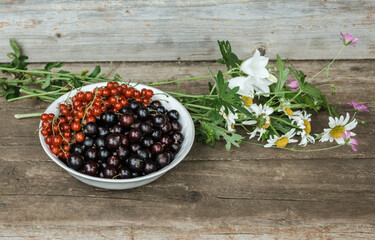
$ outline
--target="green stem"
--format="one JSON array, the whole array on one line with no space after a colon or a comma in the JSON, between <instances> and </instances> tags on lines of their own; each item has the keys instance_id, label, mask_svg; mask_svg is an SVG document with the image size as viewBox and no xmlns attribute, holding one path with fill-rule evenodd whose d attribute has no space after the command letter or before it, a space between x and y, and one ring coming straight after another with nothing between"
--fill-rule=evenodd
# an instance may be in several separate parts
<instances>
[{"instance_id":1,"label":"green stem","mask_svg":"<svg viewBox=\"0 0 375 240\"><path fill-rule=\"evenodd\" d=\"M311 150L305 149L307 150L303 149L296 149L290 148L292 149L285 148L283 149L288 150L295 152L311 152L324 151L333 149L338 148L346 145L344 144L339 144L341 145L336 145L331 147L316 149L309 149Z\"/></svg>"},{"instance_id":2,"label":"green stem","mask_svg":"<svg viewBox=\"0 0 375 240\"><path fill-rule=\"evenodd\" d=\"M326 102L326 106L328 110L331 117L334 117L332 113L331 109L328 103L329 102Z\"/></svg>"},{"instance_id":3,"label":"green stem","mask_svg":"<svg viewBox=\"0 0 375 240\"><path fill-rule=\"evenodd\" d=\"M290 109L301 108L308 107L308 105L306 104L291 104L288 106ZM274 107L274 111L276 111L282 108L281 104L280 106L276 107Z\"/></svg>"},{"instance_id":4,"label":"green stem","mask_svg":"<svg viewBox=\"0 0 375 240\"><path fill-rule=\"evenodd\" d=\"M216 83L215 83L210 92L209 95L212 95L216 88Z\"/></svg>"},{"instance_id":5,"label":"green stem","mask_svg":"<svg viewBox=\"0 0 375 240\"><path fill-rule=\"evenodd\" d=\"M253 142L247 141L242 140L243 143L245 143L253 145L265 147L264 146L263 144Z\"/></svg>"},{"instance_id":6,"label":"green stem","mask_svg":"<svg viewBox=\"0 0 375 240\"><path fill-rule=\"evenodd\" d=\"M217 96L203 95L193 95L176 92L170 91L163 91L169 94L181 97L196 98L210 98L215 97Z\"/></svg>"},{"instance_id":7,"label":"green stem","mask_svg":"<svg viewBox=\"0 0 375 240\"><path fill-rule=\"evenodd\" d=\"M190 78L185 78L173 80L170 81L156 82L148 84L145 85L151 86L162 85L174 83L186 81L192 81L206 79L211 78L211 75L207 75L209 76L205 76Z\"/></svg>"},{"instance_id":8,"label":"green stem","mask_svg":"<svg viewBox=\"0 0 375 240\"><path fill-rule=\"evenodd\" d=\"M275 146L270 147L273 148L280 149L284 150L296 152L311 152L324 151L333 149L338 148L342 146L344 146L344 144L340 144L342 145L336 145L331 147L316 149L309 149L311 150L305 149L307 150L302 149L284 148L279 147ZM261 144L248 141L242 141L242 142L253 145L265 147L263 146L265 145Z\"/></svg>"},{"instance_id":9,"label":"green stem","mask_svg":"<svg viewBox=\"0 0 375 240\"><path fill-rule=\"evenodd\" d=\"M320 71L311 78L305 82L309 82L312 81L312 80L326 69L330 67L330 66L338 57L346 46L344 45L340 50L338 53L331 62L327 65Z\"/></svg>"},{"instance_id":10,"label":"green stem","mask_svg":"<svg viewBox=\"0 0 375 240\"><path fill-rule=\"evenodd\" d=\"M81 76L80 74L70 73L62 73L45 71L37 70L25 70L10 68L0 67L0 70L10 72L22 73L37 74L47 75L48 74L58 76L65 76L69 78L73 78L72 77L81 79L82 80L93 80L102 82L113 81L112 79L102 78L97 78L85 76Z\"/></svg>"},{"instance_id":11,"label":"green stem","mask_svg":"<svg viewBox=\"0 0 375 240\"><path fill-rule=\"evenodd\" d=\"M306 107L309 105L305 104L292 104L289 106L291 109L300 108Z\"/></svg>"},{"instance_id":12,"label":"green stem","mask_svg":"<svg viewBox=\"0 0 375 240\"><path fill-rule=\"evenodd\" d=\"M356 110L353 115L350 121L351 123L353 121L358 111L359 110Z\"/></svg>"},{"instance_id":13,"label":"green stem","mask_svg":"<svg viewBox=\"0 0 375 240\"><path fill-rule=\"evenodd\" d=\"M299 96L302 92L301 88L298 93L290 100L290 102L294 101L295 98Z\"/></svg>"},{"instance_id":14,"label":"green stem","mask_svg":"<svg viewBox=\"0 0 375 240\"><path fill-rule=\"evenodd\" d=\"M26 95L15 98L9 99L8 102L12 102L18 100L27 98L41 96L50 95L56 93L58 93L62 90L58 90L50 92L36 94L25 90L24 89L20 89L21 94L22 93L26 93L30 95Z\"/></svg>"},{"instance_id":15,"label":"green stem","mask_svg":"<svg viewBox=\"0 0 375 240\"><path fill-rule=\"evenodd\" d=\"M212 109L211 107L201 106L203 105L190 104L186 103L188 104L184 104L184 106L196 107L197 108L209 110L213 110Z\"/></svg>"},{"instance_id":16,"label":"green stem","mask_svg":"<svg viewBox=\"0 0 375 240\"><path fill-rule=\"evenodd\" d=\"M274 133L279 137L281 136L279 134L273 126L271 123L270 126Z\"/></svg>"},{"instance_id":17,"label":"green stem","mask_svg":"<svg viewBox=\"0 0 375 240\"><path fill-rule=\"evenodd\" d=\"M30 113L26 114L16 114L13 116L17 119L27 118L34 117L39 117L44 113Z\"/></svg>"},{"instance_id":18,"label":"green stem","mask_svg":"<svg viewBox=\"0 0 375 240\"><path fill-rule=\"evenodd\" d=\"M276 96L275 94L273 97L272 97L265 103L266 105L273 100Z\"/></svg>"},{"instance_id":19,"label":"green stem","mask_svg":"<svg viewBox=\"0 0 375 240\"><path fill-rule=\"evenodd\" d=\"M42 95L40 96L36 96L39 98L43 100L45 100L52 101L52 102L56 100L56 98L51 97ZM30 94L36 94L34 93L25 91L25 93Z\"/></svg>"},{"instance_id":20,"label":"green stem","mask_svg":"<svg viewBox=\"0 0 375 240\"><path fill-rule=\"evenodd\" d=\"M291 91L280 91L278 92L263 93L258 93L253 95L256 96L270 95L275 95L289 93L294 93Z\"/></svg>"},{"instance_id":21,"label":"green stem","mask_svg":"<svg viewBox=\"0 0 375 240\"><path fill-rule=\"evenodd\" d=\"M316 86L316 88L320 88L325 86L329 86L333 88L335 88L335 84L322 84L318 86Z\"/></svg>"},{"instance_id":22,"label":"green stem","mask_svg":"<svg viewBox=\"0 0 375 240\"><path fill-rule=\"evenodd\" d=\"M285 120L274 116L270 116L271 119L274 119L284 123L295 128L300 128L297 126L292 124Z\"/></svg>"},{"instance_id":23,"label":"green stem","mask_svg":"<svg viewBox=\"0 0 375 240\"><path fill-rule=\"evenodd\" d=\"M191 115L193 119L198 120L203 120L210 121L212 120L206 117L201 116L203 115L197 114L189 114Z\"/></svg>"}]
</instances>

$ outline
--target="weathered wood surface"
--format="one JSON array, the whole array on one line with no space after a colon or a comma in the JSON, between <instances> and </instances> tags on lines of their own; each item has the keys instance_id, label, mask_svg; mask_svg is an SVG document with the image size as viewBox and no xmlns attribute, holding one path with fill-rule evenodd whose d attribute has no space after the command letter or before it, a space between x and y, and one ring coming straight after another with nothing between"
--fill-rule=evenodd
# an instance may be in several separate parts
<instances>
[{"instance_id":1,"label":"weathered wood surface","mask_svg":"<svg viewBox=\"0 0 375 240\"><path fill-rule=\"evenodd\" d=\"M367 104L371 112L357 116L367 122L367 126L360 125L355 129L360 143L359 152L355 153L348 147L326 152L308 153L294 153L248 145L226 152L222 142L214 148L196 142L186 159L174 169L149 185L126 191L113 191L94 188L76 180L50 160L42 149L35 131L38 125L38 119L15 120L12 114L43 111L48 104L39 101L27 100L9 103L0 98L0 170L0 239L375 239L375 148L373 147L375 130L375 101L373 94L375 87L374 60L340 61L331 68L331 77L328 81L318 78L315 83L337 83L337 94L328 98L340 106L343 112L351 110L346 101L357 100ZM215 70L221 67L213 63L171 63L114 63L112 73L119 72L125 79L140 82L151 82L168 78L204 75L207 71L206 64ZM321 61L298 61L294 63L310 76L325 64ZM312 120L313 131L317 132L327 126L328 113L323 113ZM205 92L206 81L200 81L193 84L180 84L188 92ZM93 68L96 64L71 64L66 68L77 72L83 68ZM39 67L33 64L30 68Z\"/></svg>"},{"instance_id":2,"label":"weathered wood surface","mask_svg":"<svg viewBox=\"0 0 375 240\"><path fill-rule=\"evenodd\" d=\"M340 46L339 32L349 32L360 38L355 55L349 52L343 53L342 58L375 58L375 2L371 0L317 1L319 0L285 1L274 0L268 1L217 0L203 1L176 1L158 0L148 1L130 0L95 1L89 0L78 1L72 0L57 1L45 0L30 1L20 0L2 0L0 4L0 62L6 61L6 54L10 49L7 39L14 37L21 43L32 62L59 61L71 62L84 61L117 61L208 60L215 60L220 56L216 40L230 40L236 52L244 59L257 48L263 48L273 59L278 53L288 59L328 59L333 57Z\"/></svg>"}]
</instances>

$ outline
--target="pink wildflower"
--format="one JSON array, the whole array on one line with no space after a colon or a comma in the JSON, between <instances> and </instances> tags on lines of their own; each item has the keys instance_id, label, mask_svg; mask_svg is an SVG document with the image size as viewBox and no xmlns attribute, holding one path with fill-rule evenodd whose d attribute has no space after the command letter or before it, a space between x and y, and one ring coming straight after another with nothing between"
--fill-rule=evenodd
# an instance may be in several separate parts
<instances>
[{"instance_id":1,"label":"pink wildflower","mask_svg":"<svg viewBox=\"0 0 375 240\"><path fill-rule=\"evenodd\" d=\"M358 38L354 38L352 35L348 33L344 35L342 32L340 32L343 42L345 46L350 45L354 45L359 41Z\"/></svg>"},{"instance_id":2,"label":"pink wildflower","mask_svg":"<svg viewBox=\"0 0 375 240\"><path fill-rule=\"evenodd\" d=\"M350 102L347 103L352 106L353 106L355 110L362 111L364 111L369 112L369 111L366 105L362 104L358 104L358 102L354 101Z\"/></svg>"},{"instance_id":3,"label":"pink wildflower","mask_svg":"<svg viewBox=\"0 0 375 240\"><path fill-rule=\"evenodd\" d=\"M342 137L345 141L353 150L353 151L357 152L358 151L356 145L357 147L358 143L357 139L353 138L351 138L351 134L350 131L346 131L342 133Z\"/></svg>"},{"instance_id":4,"label":"pink wildflower","mask_svg":"<svg viewBox=\"0 0 375 240\"><path fill-rule=\"evenodd\" d=\"M291 91L296 91L296 90L299 86L299 85L298 81L291 78L291 79L286 80L285 86Z\"/></svg>"}]
</instances>

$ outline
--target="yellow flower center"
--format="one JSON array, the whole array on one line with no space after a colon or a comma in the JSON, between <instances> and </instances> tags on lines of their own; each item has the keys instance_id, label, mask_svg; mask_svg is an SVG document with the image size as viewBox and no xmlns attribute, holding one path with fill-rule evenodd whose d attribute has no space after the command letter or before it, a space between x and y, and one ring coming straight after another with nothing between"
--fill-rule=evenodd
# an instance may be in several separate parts
<instances>
[{"instance_id":1,"label":"yellow flower center","mask_svg":"<svg viewBox=\"0 0 375 240\"><path fill-rule=\"evenodd\" d=\"M305 129L304 130L306 135L309 135L311 131L311 125L309 121L307 120L302 120L304 121Z\"/></svg>"},{"instance_id":2,"label":"yellow flower center","mask_svg":"<svg viewBox=\"0 0 375 240\"><path fill-rule=\"evenodd\" d=\"M231 124L231 128L234 129L235 127L235 125L233 124Z\"/></svg>"},{"instance_id":3,"label":"yellow flower center","mask_svg":"<svg viewBox=\"0 0 375 240\"><path fill-rule=\"evenodd\" d=\"M286 106L284 110L285 112L288 116L292 116L293 115L293 111L289 108L287 107Z\"/></svg>"},{"instance_id":4,"label":"yellow flower center","mask_svg":"<svg viewBox=\"0 0 375 240\"><path fill-rule=\"evenodd\" d=\"M257 125L259 128L266 129L270 126L271 122L270 118L268 118L270 117L264 114L261 114L259 120L258 125Z\"/></svg>"},{"instance_id":5,"label":"yellow flower center","mask_svg":"<svg viewBox=\"0 0 375 240\"><path fill-rule=\"evenodd\" d=\"M331 130L329 134L330 134L331 137L336 138L340 138L342 137L342 133L346 132L345 131L345 130L344 126L337 126L335 127Z\"/></svg>"},{"instance_id":6,"label":"yellow flower center","mask_svg":"<svg viewBox=\"0 0 375 240\"><path fill-rule=\"evenodd\" d=\"M284 137L276 141L276 143L275 143L277 147L279 147L283 148L289 143L289 139L286 137Z\"/></svg>"},{"instance_id":7,"label":"yellow flower center","mask_svg":"<svg viewBox=\"0 0 375 240\"><path fill-rule=\"evenodd\" d=\"M241 98L244 102L244 104L246 107L250 107L253 103L253 98L248 97L244 96L241 96Z\"/></svg>"}]
</instances>

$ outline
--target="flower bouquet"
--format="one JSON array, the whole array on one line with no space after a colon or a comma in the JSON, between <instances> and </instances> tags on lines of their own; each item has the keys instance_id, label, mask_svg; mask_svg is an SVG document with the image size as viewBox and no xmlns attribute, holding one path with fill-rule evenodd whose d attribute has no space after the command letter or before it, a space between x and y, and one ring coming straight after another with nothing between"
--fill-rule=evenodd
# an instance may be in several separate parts
<instances>
[{"instance_id":1,"label":"flower bouquet","mask_svg":"<svg viewBox=\"0 0 375 240\"><path fill-rule=\"evenodd\" d=\"M335 94L335 84L324 84L317 86L312 85L312 80L324 72L327 80L332 64L346 47L355 45L359 40L351 35L341 33L343 45L336 56L320 71L310 78L290 63L283 61L279 55L275 65L268 63L268 57L262 56L257 49L251 58L242 61L234 54L228 41L218 41L222 57L217 61L226 66L227 71L214 74L209 70L211 75L160 82L155 82L147 85L152 86L168 84L174 84L185 81L198 81L203 79L212 78L207 94L201 95L188 94L180 92L165 91L180 101L189 111L195 123L198 139L213 146L219 140L226 140L226 149L230 150L232 145L239 147L242 143L258 145L268 148L277 148L294 151L315 151L326 150L348 145L356 152L358 143L353 130L358 124L356 116L359 111L369 111L366 106L353 101L348 103L355 109L351 117L349 113L340 116L335 107L328 102L324 94L319 89L323 87L332 87ZM0 65L0 70L10 75L12 79L2 78L0 83L3 90L1 94L9 101L13 101L24 98L35 97L45 101L52 101L74 88L78 88L91 83L107 81L122 81L119 74L115 74L113 78L109 78L106 74L100 74L101 69L98 65L90 74L86 69L81 73L72 73L63 70L55 71L51 69L62 67L62 63L47 63L44 69L34 70L27 70L27 56L23 56L15 41L11 38L10 43L15 52L7 55L13 60L9 63ZM311 124L311 112L319 112L326 109L330 115L328 125L321 133L314 133ZM334 142L338 145L316 149L303 148L318 141L323 142ZM36 116L40 116L40 112L33 114L17 114L17 118ZM246 134L239 134L239 128L245 129ZM255 138L258 142L248 141Z\"/></svg>"}]
</instances>

